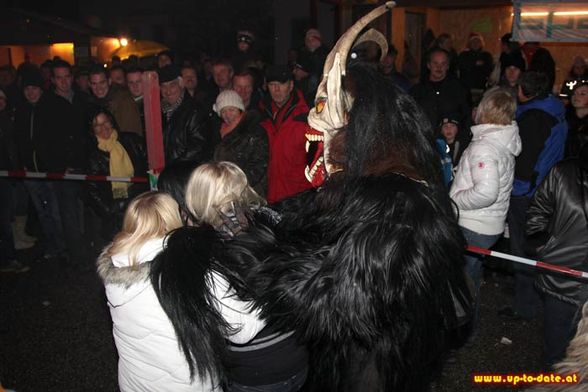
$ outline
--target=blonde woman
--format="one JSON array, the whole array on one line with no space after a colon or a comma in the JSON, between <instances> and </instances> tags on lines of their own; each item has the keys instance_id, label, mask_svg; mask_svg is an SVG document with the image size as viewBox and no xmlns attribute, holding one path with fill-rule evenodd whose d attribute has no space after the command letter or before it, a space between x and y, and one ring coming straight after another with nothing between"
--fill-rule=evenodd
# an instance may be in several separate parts
<instances>
[{"instance_id":1,"label":"blonde woman","mask_svg":"<svg viewBox=\"0 0 588 392\"><path fill-rule=\"evenodd\" d=\"M472 140L464 152L458 166L449 195L459 209L459 223L468 245L489 248L495 244L503 233L514 179L515 159L521 152L522 146L517 124L514 120L516 111L516 101L511 92L504 88L493 88L485 93L477 109L475 117L476 125L471 127ZM475 284L476 294L476 321L479 302L477 298L482 279L482 258L472 255L466 255L466 271Z\"/></svg>"},{"instance_id":2,"label":"blonde woman","mask_svg":"<svg viewBox=\"0 0 588 392\"><path fill-rule=\"evenodd\" d=\"M246 271L239 265L223 265L215 255L216 250L246 229L251 219L262 219L267 222L275 222L278 218L276 213L264 207L265 201L249 186L245 173L235 164L225 161L203 164L194 170L186 186L185 203L189 215L188 222L190 226L173 233L164 252L160 255L153 266L152 277L158 297L174 326L181 346L194 373L206 374L222 380L226 391L298 391L306 380L307 350L297 344L292 332L282 332L266 325L248 299L249 291L242 277Z\"/></svg>"},{"instance_id":3,"label":"blonde woman","mask_svg":"<svg viewBox=\"0 0 588 392\"><path fill-rule=\"evenodd\" d=\"M113 335L119 356L118 371L120 391L211 391L211 384L205 377L192 383L189 367L184 356L178 347L178 342L172 324L160 306L149 279L150 262L161 252L165 244L166 234L182 225L177 203L168 194L156 192L148 192L140 195L130 202L125 214L122 229L98 259L98 272L105 285L106 294L113 322Z\"/></svg>"}]
</instances>

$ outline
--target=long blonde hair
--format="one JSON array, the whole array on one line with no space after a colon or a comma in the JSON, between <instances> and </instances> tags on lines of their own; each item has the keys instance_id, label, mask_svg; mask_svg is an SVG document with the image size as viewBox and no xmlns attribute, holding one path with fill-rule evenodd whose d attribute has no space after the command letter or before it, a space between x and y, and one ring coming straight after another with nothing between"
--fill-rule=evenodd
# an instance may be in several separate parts
<instances>
[{"instance_id":1,"label":"long blonde hair","mask_svg":"<svg viewBox=\"0 0 588 392\"><path fill-rule=\"evenodd\" d=\"M265 204L265 200L256 193L248 184L246 175L235 163L224 161L203 164L196 168L192 173L186 187L186 205L195 220L194 224L203 223L209 224L215 228L219 228L223 223L222 215L230 212L237 206L247 209L261 206Z\"/></svg>"},{"instance_id":2,"label":"long blonde hair","mask_svg":"<svg viewBox=\"0 0 588 392\"><path fill-rule=\"evenodd\" d=\"M130 265L136 265L138 253L146 241L164 236L171 231L182 226L182 222L178 205L174 199L166 193L153 191L149 191L138 196L129 203L125 213L122 230L115 236L111 245L105 254L110 257L115 254L122 253L129 253Z\"/></svg>"}]
</instances>

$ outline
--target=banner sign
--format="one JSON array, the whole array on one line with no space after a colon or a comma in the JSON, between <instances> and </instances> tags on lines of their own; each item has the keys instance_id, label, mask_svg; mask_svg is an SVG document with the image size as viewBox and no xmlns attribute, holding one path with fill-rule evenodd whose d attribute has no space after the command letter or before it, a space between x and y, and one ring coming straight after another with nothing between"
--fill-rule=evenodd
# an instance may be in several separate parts
<instances>
[{"instance_id":1,"label":"banner sign","mask_svg":"<svg viewBox=\"0 0 588 392\"><path fill-rule=\"evenodd\" d=\"M565 1L552 1L540 0L524 1L521 0L513 2L513 40L521 42L533 41L542 42L588 42L588 2L571 0Z\"/></svg>"}]
</instances>

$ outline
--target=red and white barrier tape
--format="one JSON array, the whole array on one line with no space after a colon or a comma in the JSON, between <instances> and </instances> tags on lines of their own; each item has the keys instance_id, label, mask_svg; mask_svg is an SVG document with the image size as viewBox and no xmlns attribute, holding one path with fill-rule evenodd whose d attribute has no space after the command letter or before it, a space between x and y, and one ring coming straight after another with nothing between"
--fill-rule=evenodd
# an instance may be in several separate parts
<instances>
[{"instance_id":1,"label":"red and white barrier tape","mask_svg":"<svg viewBox=\"0 0 588 392\"><path fill-rule=\"evenodd\" d=\"M471 252L495 257L512 261L543 269L554 271L580 278L588 278L588 272L580 271L561 266L559 266L547 263L541 261L537 261L525 258L494 251L474 246L467 246L466 249Z\"/></svg>"},{"instance_id":2,"label":"red and white barrier tape","mask_svg":"<svg viewBox=\"0 0 588 392\"><path fill-rule=\"evenodd\" d=\"M17 178L51 179L52 180L66 180L87 181L110 182L120 182L143 183L147 183L148 179L145 177L120 177L96 175L75 174L65 173L46 173L22 171L4 171L0 170L0 177Z\"/></svg>"}]
</instances>

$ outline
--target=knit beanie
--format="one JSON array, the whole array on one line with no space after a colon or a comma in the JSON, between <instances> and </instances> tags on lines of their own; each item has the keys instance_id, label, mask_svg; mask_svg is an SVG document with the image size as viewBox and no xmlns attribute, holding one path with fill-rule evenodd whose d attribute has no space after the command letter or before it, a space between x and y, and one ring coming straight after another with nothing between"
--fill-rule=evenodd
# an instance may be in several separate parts
<instances>
[{"instance_id":1,"label":"knit beanie","mask_svg":"<svg viewBox=\"0 0 588 392\"><path fill-rule=\"evenodd\" d=\"M243 102L240 96L233 90L225 90L218 95L216 102L213 106L213 109L220 117L222 109L229 107L234 107L244 111L245 109Z\"/></svg>"}]
</instances>

